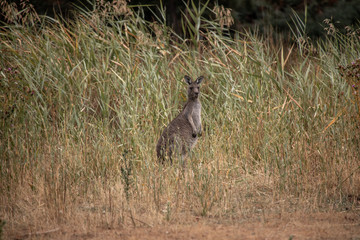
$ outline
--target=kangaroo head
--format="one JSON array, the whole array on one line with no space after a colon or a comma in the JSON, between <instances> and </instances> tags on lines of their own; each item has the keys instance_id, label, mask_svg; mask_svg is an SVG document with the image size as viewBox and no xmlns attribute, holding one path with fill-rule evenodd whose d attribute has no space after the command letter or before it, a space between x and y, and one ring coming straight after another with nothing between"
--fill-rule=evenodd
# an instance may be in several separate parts
<instances>
[{"instance_id":1,"label":"kangaroo head","mask_svg":"<svg viewBox=\"0 0 360 240\"><path fill-rule=\"evenodd\" d=\"M185 75L184 78L186 82L188 85L188 99L194 100L198 98L200 94L200 84L202 81L204 77L202 76L198 77L193 83L191 79L189 76Z\"/></svg>"}]
</instances>

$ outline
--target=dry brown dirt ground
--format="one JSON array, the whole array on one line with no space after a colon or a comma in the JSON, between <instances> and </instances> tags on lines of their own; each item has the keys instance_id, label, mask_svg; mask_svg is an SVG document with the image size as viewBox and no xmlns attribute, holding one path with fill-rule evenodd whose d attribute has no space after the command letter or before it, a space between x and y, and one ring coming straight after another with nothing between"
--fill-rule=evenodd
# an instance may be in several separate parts
<instances>
[{"instance_id":1,"label":"dry brown dirt ground","mask_svg":"<svg viewBox=\"0 0 360 240\"><path fill-rule=\"evenodd\" d=\"M353 239L351 240L360 239L360 214L352 212L336 212L332 213L316 213L306 214L302 213L282 214L274 215L270 217L255 217L236 222L226 223L217 223L212 220L195 218L192 224L169 224L158 226L141 225L134 227L122 227L109 229L100 227L84 231L78 229L74 226L65 226L33 233L14 233L8 236L11 239L76 239L93 240L121 239L125 240L136 239L152 240L159 239L180 239L227 239L231 240L236 239Z\"/></svg>"}]
</instances>

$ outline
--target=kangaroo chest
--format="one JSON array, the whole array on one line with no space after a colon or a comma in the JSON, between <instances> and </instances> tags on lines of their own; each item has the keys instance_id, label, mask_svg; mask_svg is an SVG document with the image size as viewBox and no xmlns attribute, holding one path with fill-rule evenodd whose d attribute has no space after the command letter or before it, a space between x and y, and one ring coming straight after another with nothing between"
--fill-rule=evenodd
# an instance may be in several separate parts
<instances>
[{"instance_id":1,"label":"kangaroo chest","mask_svg":"<svg viewBox=\"0 0 360 240\"><path fill-rule=\"evenodd\" d=\"M193 121L195 125L196 128L199 129L201 125L201 105L200 103L196 103L195 105L194 103L192 114Z\"/></svg>"}]
</instances>

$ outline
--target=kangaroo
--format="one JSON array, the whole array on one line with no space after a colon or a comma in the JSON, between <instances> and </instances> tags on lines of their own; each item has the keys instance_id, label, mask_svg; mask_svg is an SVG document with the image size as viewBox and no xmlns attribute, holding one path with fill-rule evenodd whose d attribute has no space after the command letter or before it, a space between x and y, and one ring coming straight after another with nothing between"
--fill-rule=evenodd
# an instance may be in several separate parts
<instances>
[{"instance_id":1,"label":"kangaroo","mask_svg":"<svg viewBox=\"0 0 360 240\"><path fill-rule=\"evenodd\" d=\"M188 86L187 91L188 95L188 99L182 110L177 117L173 119L170 123L163 131L158 141L156 148L157 155L158 159L161 163L165 163L166 154L172 164L172 155L175 153L180 154L182 161L184 160L187 154L195 145L198 139L202 132L201 127L201 103L199 98L200 96L200 84L203 80L203 76L198 77L193 83L190 77L185 75L184 78ZM185 162L183 162L184 166L185 166Z\"/></svg>"}]
</instances>

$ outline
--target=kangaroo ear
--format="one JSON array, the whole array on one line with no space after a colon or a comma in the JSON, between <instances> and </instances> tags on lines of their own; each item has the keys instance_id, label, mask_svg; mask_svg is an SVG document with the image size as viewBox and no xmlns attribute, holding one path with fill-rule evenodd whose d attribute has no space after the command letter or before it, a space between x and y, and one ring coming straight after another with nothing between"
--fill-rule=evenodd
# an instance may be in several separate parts
<instances>
[{"instance_id":1,"label":"kangaroo ear","mask_svg":"<svg viewBox=\"0 0 360 240\"><path fill-rule=\"evenodd\" d=\"M186 82L186 83L190 85L192 82L191 78L189 76L185 75L184 78Z\"/></svg>"},{"instance_id":2,"label":"kangaroo ear","mask_svg":"<svg viewBox=\"0 0 360 240\"><path fill-rule=\"evenodd\" d=\"M200 84L204 78L205 77L201 76L197 78L196 81L197 84Z\"/></svg>"}]
</instances>

